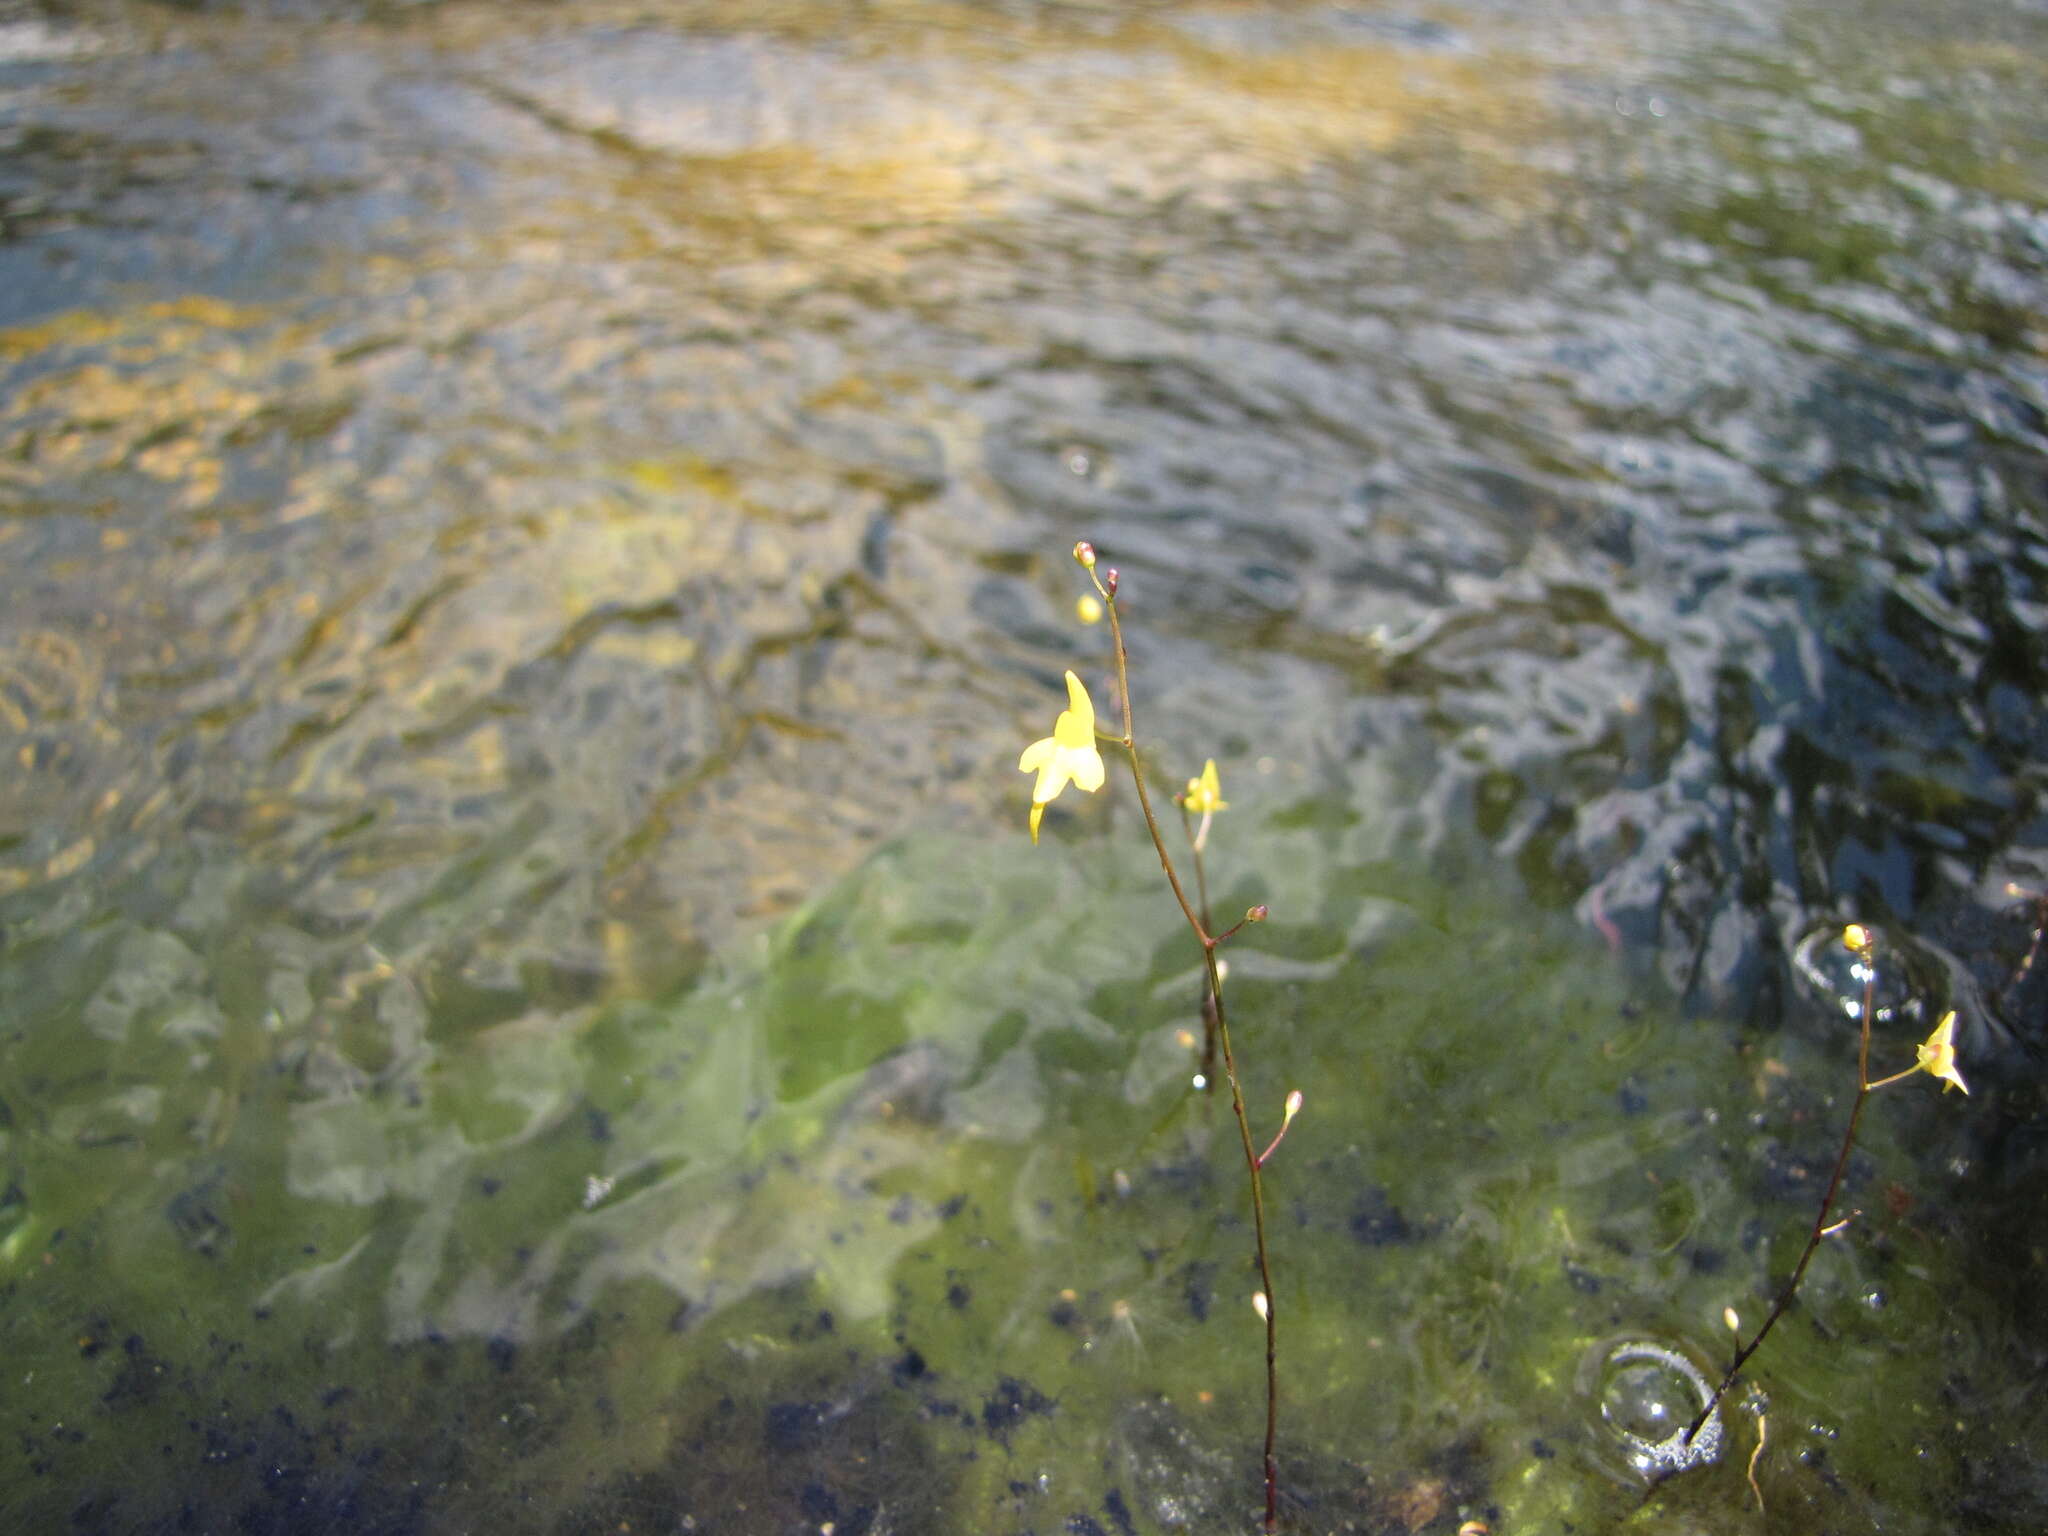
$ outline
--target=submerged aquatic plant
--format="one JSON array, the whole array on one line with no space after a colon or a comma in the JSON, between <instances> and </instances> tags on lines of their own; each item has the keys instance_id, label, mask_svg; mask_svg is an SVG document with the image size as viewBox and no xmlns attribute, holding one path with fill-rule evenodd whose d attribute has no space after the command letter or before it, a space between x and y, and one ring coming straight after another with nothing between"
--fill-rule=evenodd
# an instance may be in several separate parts
<instances>
[{"instance_id":1,"label":"submerged aquatic plant","mask_svg":"<svg viewBox=\"0 0 2048 1536\"><path fill-rule=\"evenodd\" d=\"M1278 1525L1277 1418L1277 1319L1267 1238L1262 1169L1275 1152L1303 1104L1299 1090L1288 1094L1281 1126L1263 1152L1256 1150L1229 1031L1222 990L1225 968L1216 950L1245 926L1266 919L1267 907L1255 905L1232 927L1216 932L1210 913L1203 853L1214 816L1227 808L1213 758L1176 798L1191 849L1198 897L1192 902L1175 866L1152 805L1133 724L1126 651L1117 599L1120 576L1114 567L1097 574L1097 551L1083 540L1072 551L1095 587L1096 603L1110 624L1122 734L1099 731L1088 691L1072 671L1066 673L1070 707L1058 716L1052 735L1030 744L1019 760L1019 771L1036 773L1029 822L1035 844L1044 808L1071 782L1084 791L1100 789L1105 777L1097 740L1121 746L1128 761L1137 798L1167 882L1202 951L1206 984L1202 1010L1205 1026L1203 1069L1198 1084L1211 1085L1219 1053L1243 1150L1250 1188L1258 1285L1251 1302L1265 1329L1266 1417L1263 1447L1264 1529L1272 1533Z\"/></svg>"},{"instance_id":2,"label":"submerged aquatic plant","mask_svg":"<svg viewBox=\"0 0 2048 1536\"><path fill-rule=\"evenodd\" d=\"M1871 1093L1923 1073L1942 1080L1944 1093L1951 1087L1969 1091L1957 1067L1953 1037L1957 1014L1948 1010L1926 1040L1917 1047L1915 1064L1876 1081L1870 1078L1871 1022L1875 1010L1877 970L1875 934L1864 925L1851 923L1843 930L1842 943L1854 956L1864 989L1859 1014L1858 1087L1832 1174L1822 1194L1812 1230L1791 1275L1756 1334L1738 1347L1728 1368L1686 1431L1687 1442L1698 1435L1742 1370L1794 1299L1810 1262L1822 1241L1844 1230L1854 1216L1831 1220L1855 1142L1863 1109ZM1737 1320L1731 1308L1727 1315L1732 1330Z\"/></svg>"}]
</instances>

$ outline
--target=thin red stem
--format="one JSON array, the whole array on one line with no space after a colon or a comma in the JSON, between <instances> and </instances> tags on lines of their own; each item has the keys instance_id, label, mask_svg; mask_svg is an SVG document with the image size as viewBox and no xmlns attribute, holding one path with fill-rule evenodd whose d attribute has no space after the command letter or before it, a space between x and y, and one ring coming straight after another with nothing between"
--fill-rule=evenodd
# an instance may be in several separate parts
<instances>
[{"instance_id":1,"label":"thin red stem","mask_svg":"<svg viewBox=\"0 0 2048 1536\"><path fill-rule=\"evenodd\" d=\"M1264 1151L1259 1154L1257 1161L1262 1168L1271 1158L1283 1141L1288 1131L1290 1122L1283 1121L1282 1127L1275 1135Z\"/></svg>"},{"instance_id":2,"label":"thin red stem","mask_svg":"<svg viewBox=\"0 0 2048 1536\"><path fill-rule=\"evenodd\" d=\"M1105 607L1111 626L1124 731L1121 742L1128 756L1139 803L1163 870L1185 918L1201 944L1217 1035L1251 1186L1257 1267L1266 1304L1264 1309L1267 1406L1263 1459L1265 1503L1264 1528L1269 1534L1278 1528L1277 1428L1277 1310L1267 1249L1260 1155L1256 1152L1231 1044L1216 955L1217 939L1190 901L1173 864L1151 804L1135 739L1126 650L1114 593L1105 591Z\"/></svg>"},{"instance_id":3,"label":"thin red stem","mask_svg":"<svg viewBox=\"0 0 2048 1536\"><path fill-rule=\"evenodd\" d=\"M1843 1182L1865 1103L1873 1089L1868 1074L1876 968L1873 946L1859 953L1865 969L1858 1060L1858 1088L1835 1164L1814 1221L1813 1228L1793 1272L1757 1333L1738 1350L1722 1379L1685 1432L1687 1442L1696 1436L1744 1367L1790 1305L1815 1252L1832 1227L1829 1218Z\"/></svg>"},{"instance_id":4,"label":"thin red stem","mask_svg":"<svg viewBox=\"0 0 2048 1536\"><path fill-rule=\"evenodd\" d=\"M1177 798L1176 803L1192 853L1198 893L1199 913L1203 930L1207 931L1213 923L1202 850L1184 801ZM1215 1012L1205 989L1201 1010L1204 1028L1201 1065L1203 1091L1213 1091L1217 1053L1217 1029Z\"/></svg>"}]
</instances>

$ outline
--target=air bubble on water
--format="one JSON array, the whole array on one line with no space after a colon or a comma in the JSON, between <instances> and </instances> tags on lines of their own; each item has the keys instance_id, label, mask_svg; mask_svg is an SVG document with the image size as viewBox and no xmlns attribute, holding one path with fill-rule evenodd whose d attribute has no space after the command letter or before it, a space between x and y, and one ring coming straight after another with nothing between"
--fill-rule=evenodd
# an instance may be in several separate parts
<instances>
[{"instance_id":1,"label":"air bubble on water","mask_svg":"<svg viewBox=\"0 0 2048 1536\"><path fill-rule=\"evenodd\" d=\"M1117 480L1115 457L1106 450L1079 442L1069 442L1055 449L1056 460L1063 471L1073 479L1101 490L1112 488Z\"/></svg>"},{"instance_id":2,"label":"air bubble on water","mask_svg":"<svg viewBox=\"0 0 2048 1536\"><path fill-rule=\"evenodd\" d=\"M1718 1407L1708 1415L1696 1436L1687 1437L1690 1424L1711 1399L1713 1388L1703 1373L1682 1353L1652 1341L1632 1339L1605 1346L1595 1357L1594 1396L1608 1442L1629 1472L1650 1482L1718 1460L1725 1432Z\"/></svg>"},{"instance_id":3,"label":"air bubble on water","mask_svg":"<svg viewBox=\"0 0 2048 1536\"><path fill-rule=\"evenodd\" d=\"M1853 1021L1860 1021L1866 988L1871 982L1872 960L1849 950L1842 942L1842 924L1829 922L1809 932L1794 948L1792 956L1796 972L1805 988L1825 1007ZM1873 1023L1882 1023L1901 1016L1916 1018L1923 1010L1923 1000L1916 994L1910 954L1880 932L1874 965Z\"/></svg>"}]
</instances>

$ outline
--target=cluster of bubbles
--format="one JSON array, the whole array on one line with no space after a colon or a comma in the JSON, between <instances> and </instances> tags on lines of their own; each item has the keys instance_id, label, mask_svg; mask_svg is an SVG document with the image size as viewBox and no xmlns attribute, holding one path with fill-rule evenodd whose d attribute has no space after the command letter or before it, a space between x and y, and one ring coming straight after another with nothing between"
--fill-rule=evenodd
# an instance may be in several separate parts
<instances>
[{"instance_id":1,"label":"cluster of bubbles","mask_svg":"<svg viewBox=\"0 0 2048 1536\"><path fill-rule=\"evenodd\" d=\"M1579 1374L1582 1393L1597 1409L1608 1470L1652 1482L1718 1460L1724 1443L1724 1426L1718 1406L1708 1414L1696 1434L1687 1434L1693 1421L1713 1398L1713 1387L1703 1372L1684 1354L1659 1342L1634 1338L1601 1342L1588 1354Z\"/></svg>"}]
</instances>

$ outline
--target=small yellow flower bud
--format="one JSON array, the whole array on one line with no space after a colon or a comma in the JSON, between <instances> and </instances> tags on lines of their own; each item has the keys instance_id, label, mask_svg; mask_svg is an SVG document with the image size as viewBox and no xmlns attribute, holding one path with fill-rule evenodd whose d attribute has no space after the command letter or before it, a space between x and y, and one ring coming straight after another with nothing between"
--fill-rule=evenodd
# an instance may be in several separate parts
<instances>
[{"instance_id":1,"label":"small yellow flower bud","mask_svg":"<svg viewBox=\"0 0 2048 1536\"><path fill-rule=\"evenodd\" d=\"M1855 953L1862 954L1871 947L1873 940L1870 930L1861 924L1851 923L1845 927L1842 938L1845 948Z\"/></svg>"},{"instance_id":2,"label":"small yellow flower bud","mask_svg":"<svg viewBox=\"0 0 2048 1536\"><path fill-rule=\"evenodd\" d=\"M1091 594L1083 594L1076 601L1076 614L1079 622L1085 625L1092 625L1100 622L1104 612L1101 602Z\"/></svg>"},{"instance_id":3,"label":"small yellow flower bud","mask_svg":"<svg viewBox=\"0 0 2048 1536\"><path fill-rule=\"evenodd\" d=\"M1262 1321L1268 1319L1270 1315L1269 1302L1266 1294L1262 1291L1254 1293L1252 1300L1254 1310Z\"/></svg>"},{"instance_id":4,"label":"small yellow flower bud","mask_svg":"<svg viewBox=\"0 0 2048 1536\"><path fill-rule=\"evenodd\" d=\"M1092 570L1096 564L1097 558L1093 544L1084 540L1076 542L1073 549L1073 558L1083 567Z\"/></svg>"},{"instance_id":5,"label":"small yellow flower bud","mask_svg":"<svg viewBox=\"0 0 2048 1536\"><path fill-rule=\"evenodd\" d=\"M1726 1327L1733 1333L1740 1333L1740 1324L1739 1317L1733 1306L1724 1308L1723 1321Z\"/></svg>"},{"instance_id":6,"label":"small yellow flower bud","mask_svg":"<svg viewBox=\"0 0 2048 1536\"><path fill-rule=\"evenodd\" d=\"M1248 909L1245 919L1246 923L1256 923L1265 921L1268 916L1268 907L1264 904L1259 904Z\"/></svg>"},{"instance_id":7,"label":"small yellow flower bud","mask_svg":"<svg viewBox=\"0 0 2048 1536\"><path fill-rule=\"evenodd\" d=\"M1256 1166L1262 1167L1275 1153L1283 1141L1292 1123L1302 1108L1304 1097L1300 1090L1293 1090L1288 1095L1284 1105L1282 1125L1266 1148L1255 1160Z\"/></svg>"}]
</instances>

